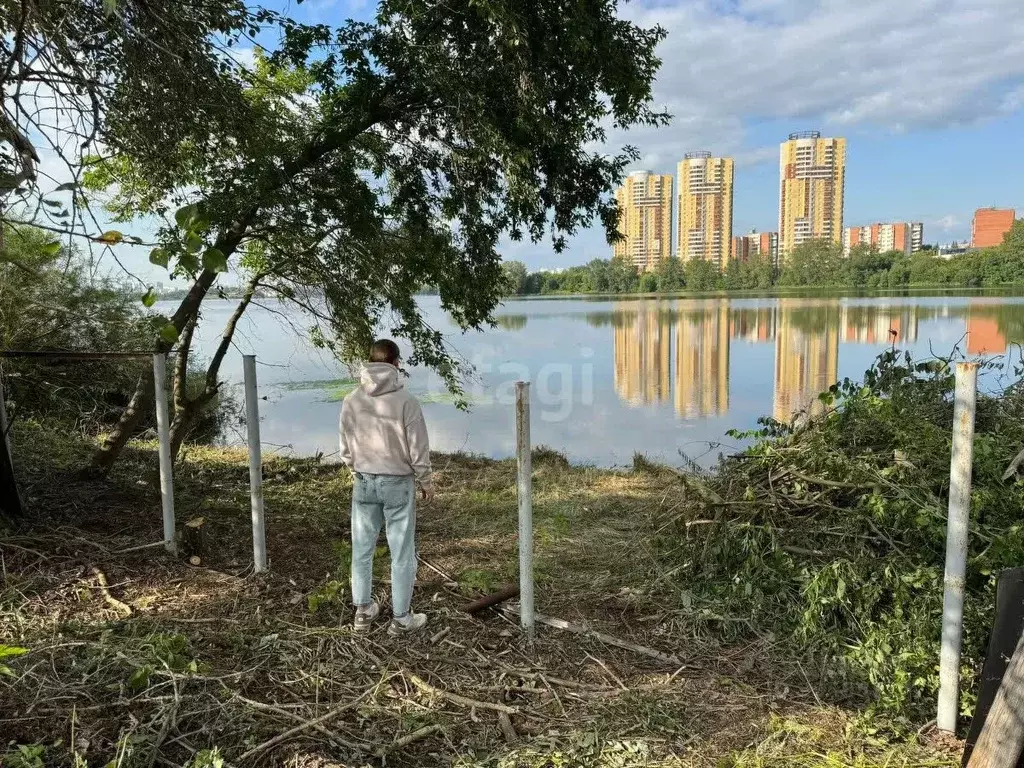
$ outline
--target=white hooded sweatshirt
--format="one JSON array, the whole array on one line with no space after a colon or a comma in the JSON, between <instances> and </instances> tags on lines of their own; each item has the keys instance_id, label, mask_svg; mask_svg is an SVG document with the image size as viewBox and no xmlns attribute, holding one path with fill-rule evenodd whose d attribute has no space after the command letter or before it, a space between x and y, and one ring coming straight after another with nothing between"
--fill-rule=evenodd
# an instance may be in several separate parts
<instances>
[{"instance_id":1,"label":"white hooded sweatshirt","mask_svg":"<svg viewBox=\"0 0 1024 768\"><path fill-rule=\"evenodd\" d=\"M360 372L360 386L344 398L340 419L340 451L342 461L355 472L394 475L414 475L421 486L428 486L431 482L431 467L427 429L419 403L404 387L399 378L399 370L388 363L365 363Z\"/></svg>"}]
</instances>

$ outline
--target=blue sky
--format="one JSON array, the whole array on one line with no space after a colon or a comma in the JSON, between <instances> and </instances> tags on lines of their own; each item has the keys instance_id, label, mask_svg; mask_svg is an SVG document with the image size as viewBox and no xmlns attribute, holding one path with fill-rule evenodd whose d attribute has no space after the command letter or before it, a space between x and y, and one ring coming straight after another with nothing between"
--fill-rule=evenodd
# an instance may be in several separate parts
<instances>
[{"instance_id":1,"label":"blue sky","mask_svg":"<svg viewBox=\"0 0 1024 768\"><path fill-rule=\"evenodd\" d=\"M733 233L778 228L778 146L791 131L814 130L848 139L845 225L897 220L924 221L926 243L969 238L972 211L983 206L1013 207L1024 217L1024 2L1017 0L660 0L620 5L620 13L645 26L661 24L669 33L659 52L664 62L655 87L655 103L675 115L670 127L610 134L608 152L628 143L637 146L644 157L633 167L674 174L676 161L687 151L706 150L737 158ZM547 243L507 243L502 255L524 261L532 268L563 267L611 255L602 231L593 227L578 234L563 254L554 254ZM369 0L294 0L270 4L303 21L339 23L347 17L368 18L376 8Z\"/></svg>"}]
</instances>

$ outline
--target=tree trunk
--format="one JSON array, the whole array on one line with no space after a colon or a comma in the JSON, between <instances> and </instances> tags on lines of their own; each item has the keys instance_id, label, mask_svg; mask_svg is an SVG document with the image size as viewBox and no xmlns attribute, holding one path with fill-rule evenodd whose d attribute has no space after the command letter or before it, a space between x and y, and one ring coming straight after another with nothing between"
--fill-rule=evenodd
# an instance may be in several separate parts
<instances>
[{"instance_id":1,"label":"tree trunk","mask_svg":"<svg viewBox=\"0 0 1024 768\"><path fill-rule=\"evenodd\" d=\"M24 507L16 481L13 464L13 459L9 437L9 427L4 396L2 373L0 373L0 432L3 436L0 440L0 514L10 520L14 520L24 516Z\"/></svg>"},{"instance_id":2,"label":"tree trunk","mask_svg":"<svg viewBox=\"0 0 1024 768\"><path fill-rule=\"evenodd\" d=\"M123 449L128 440L137 429L143 418L147 406L153 402L154 382L151 375L143 375L128 405L122 413L118 423L94 454L92 461L92 469L104 472L108 471Z\"/></svg>"},{"instance_id":3,"label":"tree trunk","mask_svg":"<svg viewBox=\"0 0 1024 768\"><path fill-rule=\"evenodd\" d=\"M154 383L151 376L143 376L130 401L114 429L93 456L91 464L93 469L106 473L118 458L125 445L137 429L144 415L145 405L152 401ZM198 277L172 317L171 322L180 334L197 315L202 302L217 277L217 273L205 269ZM220 250L228 255L234 251L241 239L241 233L235 234L234 230L226 237L219 238ZM168 353L175 344L159 340L154 349L155 353Z\"/></svg>"},{"instance_id":4,"label":"tree trunk","mask_svg":"<svg viewBox=\"0 0 1024 768\"><path fill-rule=\"evenodd\" d=\"M176 460L181 447L189 431L206 406L216 397L220 390L219 371L223 360L230 348L238 322L250 304L264 274L257 274L249 282L241 300L226 324L218 347L206 371L204 392L192 400L188 400L186 392L187 364L195 324L190 325L183 336L176 363L174 376L175 412L170 429L172 460Z\"/></svg>"}]
</instances>

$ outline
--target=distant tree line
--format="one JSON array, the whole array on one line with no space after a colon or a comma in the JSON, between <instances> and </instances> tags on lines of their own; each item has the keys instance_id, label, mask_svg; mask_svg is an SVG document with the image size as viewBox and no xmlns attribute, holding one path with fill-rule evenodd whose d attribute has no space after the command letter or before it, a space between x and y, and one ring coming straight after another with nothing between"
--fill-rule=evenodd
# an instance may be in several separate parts
<instances>
[{"instance_id":1,"label":"distant tree line","mask_svg":"<svg viewBox=\"0 0 1024 768\"><path fill-rule=\"evenodd\" d=\"M972 287L1024 284L1024 221L1017 220L999 246L973 251L948 259L937 258L933 250L927 249L909 256L900 251L881 252L869 246L857 246L845 257L841 245L827 240L810 241L795 248L777 270L767 256L753 256L747 262L731 261L721 273L708 261L684 262L676 258L664 259L654 271L644 272L621 260L595 259L584 265L570 267L558 272L540 271L530 273L522 262L510 261L503 264L508 295L576 294L581 293L657 293L681 291L718 291L767 289L773 287L815 287L896 288L919 285L940 285Z\"/></svg>"}]
</instances>

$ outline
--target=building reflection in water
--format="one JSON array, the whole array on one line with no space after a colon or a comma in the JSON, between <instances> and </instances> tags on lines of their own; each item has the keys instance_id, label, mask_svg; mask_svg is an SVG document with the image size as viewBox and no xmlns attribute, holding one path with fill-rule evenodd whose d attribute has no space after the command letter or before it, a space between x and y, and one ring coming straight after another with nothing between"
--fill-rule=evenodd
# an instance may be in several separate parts
<instances>
[{"instance_id":1,"label":"building reflection in water","mask_svg":"<svg viewBox=\"0 0 1024 768\"><path fill-rule=\"evenodd\" d=\"M614 332L614 384L618 396L630 405L646 405L668 400L670 393L670 340L672 329L671 318L662 316L656 309L630 310L616 314L613 320Z\"/></svg>"},{"instance_id":2,"label":"building reflection in water","mask_svg":"<svg viewBox=\"0 0 1024 768\"><path fill-rule=\"evenodd\" d=\"M676 361L674 402L676 411L682 416L687 417L724 414L729 407L730 324L728 303L723 301L714 306L679 313L676 322L675 339Z\"/></svg>"},{"instance_id":3,"label":"building reflection in water","mask_svg":"<svg viewBox=\"0 0 1024 768\"><path fill-rule=\"evenodd\" d=\"M1008 347L1006 335L1002 332L998 315L992 311L993 307L972 302L968 310L966 333L967 351L968 355L999 354L1005 353Z\"/></svg>"},{"instance_id":4,"label":"building reflection in water","mask_svg":"<svg viewBox=\"0 0 1024 768\"><path fill-rule=\"evenodd\" d=\"M812 417L825 409L818 396L838 380L839 307L835 306L802 307L786 305L791 300L781 299L775 346L775 367L773 416L777 421L788 422L804 410Z\"/></svg>"},{"instance_id":5,"label":"building reflection in water","mask_svg":"<svg viewBox=\"0 0 1024 768\"><path fill-rule=\"evenodd\" d=\"M838 380L839 344L901 345L917 343L920 321L961 316L966 322L968 355L997 354L1007 350L1007 336L1024 339L1024 319L1018 319L1021 313L1001 305L980 303L962 307L841 303L827 300L784 298L769 307L730 306L729 300L711 300L679 307L669 302L619 302L611 313L588 316L588 322L595 327L613 325L615 390L620 398L633 406L672 402L680 417L717 416L729 410L730 340L755 344L775 344L773 417L787 423L806 409L812 416L824 409L817 396Z\"/></svg>"}]
</instances>

